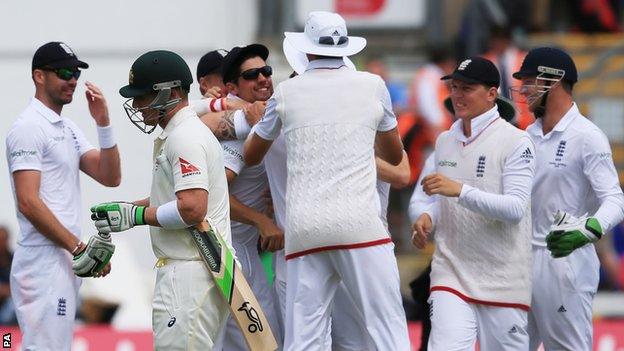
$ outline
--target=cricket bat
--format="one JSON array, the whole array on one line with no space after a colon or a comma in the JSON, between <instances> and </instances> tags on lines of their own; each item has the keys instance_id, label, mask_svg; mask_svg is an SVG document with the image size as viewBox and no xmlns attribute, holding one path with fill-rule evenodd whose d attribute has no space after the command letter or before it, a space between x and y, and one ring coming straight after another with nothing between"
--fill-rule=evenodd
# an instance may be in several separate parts
<instances>
[{"instance_id":1,"label":"cricket bat","mask_svg":"<svg viewBox=\"0 0 624 351\"><path fill-rule=\"evenodd\" d=\"M247 345L251 351L272 351L277 349L277 343L270 327L269 323L232 252L221 236L217 233L216 228L212 228L207 220L189 229L189 230L203 260L212 276L217 286L228 305L232 316L241 330Z\"/></svg>"}]
</instances>

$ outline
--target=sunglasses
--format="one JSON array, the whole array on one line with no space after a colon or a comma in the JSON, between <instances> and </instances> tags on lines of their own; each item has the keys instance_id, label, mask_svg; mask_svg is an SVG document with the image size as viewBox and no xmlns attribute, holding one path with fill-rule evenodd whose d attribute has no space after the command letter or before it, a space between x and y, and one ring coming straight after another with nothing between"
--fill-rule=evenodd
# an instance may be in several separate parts
<instances>
[{"instance_id":1,"label":"sunglasses","mask_svg":"<svg viewBox=\"0 0 624 351\"><path fill-rule=\"evenodd\" d=\"M77 69L62 68L56 69L47 68L43 68L43 70L48 71L54 72L57 76L58 78L63 80L68 81L75 77L76 81L80 76L81 75L81 71Z\"/></svg>"},{"instance_id":2,"label":"sunglasses","mask_svg":"<svg viewBox=\"0 0 624 351\"><path fill-rule=\"evenodd\" d=\"M241 77L246 80L254 80L258 78L259 74L262 74L265 78L271 77L272 73L272 67L267 65L259 68L255 68L247 70L241 73L240 76Z\"/></svg>"},{"instance_id":3,"label":"sunglasses","mask_svg":"<svg viewBox=\"0 0 624 351\"><path fill-rule=\"evenodd\" d=\"M342 36L338 37L338 41L336 43L333 39L337 37L331 36L320 36L318 41L320 45L342 45L348 43L348 37L346 36Z\"/></svg>"}]
</instances>

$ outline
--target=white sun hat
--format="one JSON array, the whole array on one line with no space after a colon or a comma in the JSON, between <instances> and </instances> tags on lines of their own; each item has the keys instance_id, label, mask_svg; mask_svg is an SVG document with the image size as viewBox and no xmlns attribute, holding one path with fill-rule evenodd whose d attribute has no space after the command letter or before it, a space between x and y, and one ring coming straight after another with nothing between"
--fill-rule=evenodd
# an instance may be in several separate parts
<instances>
[{"instance_id":1,"label":"white sun hat","mask_svg":"<svg viewBox=\"0 0 624 351\"><path fill-rule=\"evenodd\" d=\"M285 38L283 41L283 51L286 58L289 64L294 71L299 75L303 74L306 70L309 63L309 61L305 53L299 51L292 46L289 41ZM346 66L353 70L357 70L354 64L348 57L344 56L343 60Z\"/></svg>"},{"instance_id":2,"label":"white sun hat","mask_svg":"<svg viewBox=\"0 0 624 351\"><path fill-rule=\"evenodd\" d=\"M366 45L366 39L361 37L347 36L347 30L345 21L339 14L322 11L313 11L308 16L303 33L299 32L284 32L286 39L296 50L306 54L310 54L335 57L350 56L360 52Z\"/></svg>"}]
</instances>

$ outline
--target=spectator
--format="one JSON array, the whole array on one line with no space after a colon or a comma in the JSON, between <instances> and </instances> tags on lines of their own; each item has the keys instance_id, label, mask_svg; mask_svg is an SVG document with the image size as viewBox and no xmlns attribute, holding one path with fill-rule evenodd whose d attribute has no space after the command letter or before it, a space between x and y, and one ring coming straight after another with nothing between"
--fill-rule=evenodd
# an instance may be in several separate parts
<instances>
[{"instance_id":1,"label":"spectator","mask_svg":"<svg viewBox=\"0 0 624 351\"><path fill-rule=\"evenodd\" d=\"M407 105L407 95L406 91L407 89L405 85L399 82L391 80L388 75L387 69L385 64L380 58L376 58L368 61L366 65L366 71L380 76L385 82L389 92L393 108L395 111L399 111L405 109Z\"/></svg>"}]
</instances>

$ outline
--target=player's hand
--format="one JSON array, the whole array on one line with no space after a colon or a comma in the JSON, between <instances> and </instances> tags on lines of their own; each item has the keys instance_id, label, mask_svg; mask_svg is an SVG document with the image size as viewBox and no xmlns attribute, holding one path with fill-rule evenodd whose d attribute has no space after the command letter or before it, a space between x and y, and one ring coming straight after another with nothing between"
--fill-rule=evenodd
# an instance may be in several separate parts
<instances>
[{"instance_id":1,"label":"player's hand","mask_svg":"<svg viewBox=\"0 0 624 351\"><path fill-rule=\"evenodd\" d=\"M596 218L584 216L580 218L576 218L568 213L559 210L555 215L554 221L546 238L547 247L550 251L553 257L558 258L567 256L576 249L590 243L594 243L601 238L603 231L601 226Z\"/></svg>"},{"instance_id":2,"label":"player's hand","mask_svg":"<svg viewBox=\"0 0 624 351\"><path fill-rule=\"evenodd\" d=\"M99 234L91 236L85 248L75 256L72 261L72 268L75 274L80 277L102 277L106 275L110 272L110 260L115 250L115 246L112 242L109 234Z\"/></svg>"},{"instance_id":3,"label":"player's hand","mask_svg":"<svg viewBox=\"0 0 624 351\"><path fill-rule=\"evenodd\" d=\"M110 122L107 104L103 94L99 88L89 81L85 82L86 87L86 91L85 93L88 104L89 110L97 125L101 127L108 126Z\"/></svg>"},{"instance_id":4,"label":"player's hand","mask_svg":"<svg viewBox=\"0 0 624 351\"><path fill-rule=\"evenodd\" d=\"M462 188L462 184L451 179L441 174L437 173L432 174L428 175L422 180L421 184L425 193L430 196L437 194L442 195L448 197L459 197Z\"/></svg>"},{"instance_id":5,"label":"player's hand","mask_svg":"<svg viewBox=\"0 0 624 351\"><path fill-rule=\"evenodd\" d=\"M254 126L263 116L265 112L266 105L266 101L257 101L243 109L247 122L250 126Z\"/></svg>"},{"instance_id":6,"label":"player's hand","mask_svg":"<svg viewBox=\"0 0 624 351\"><path fill-rule=\"evenodd\" d=\"M240 99L235 99L227 98L225 99L226 103L226 109L229 110L239 110L244 109L250 105L249 103L245 101Z\"/></svg>"},{"instance_id":7,"label":"player's hand","mask_svg":"<svg viewBox=\"0 0 624 351\"><path fill-rule=\"evenodd\" d=\"M204 95L205 98L220 98L222 97L221 90L219 87L215 86L210 88L209 88Z\"/></svg>"},{"instance_id":8,"label":"player's hand","mask_svg":"<svg viewBox=\"0 0 624 351\"><path fill-rule=\"evenodd\" d=\"M424 249L428 240L428 238L433 228L433 224L430 216L426 213L424 213L413 223L412 228L413 231L412 236L412 244L419 249Z\"/></svg>"},{"instance_id":9,"label":"player's hand","mask_svg":"<svg viewBox=\"0 0 624 351\"><path fill-rule=\"evenodd\" d=\"M263 217L256 225L260 235L260 244L262 251L276 251L282 249L284 246L284 233L271 219L267 217Z\"/></svg>"},{"instance_id":10,"label":"player's hand","mask_svg":"<svg viewBox=\"0 0 624 351\"><path fill-rule=\"evenodd\" d=\"M145 224L144 213L146 208L142 206L137 206L131 203L123 202L111 202L109 203L104 203L91 207L91 218L94 222L95 226L99 233L121 232L129 229L137 225L141 225Z\"/></svg>"}]
</instances>

